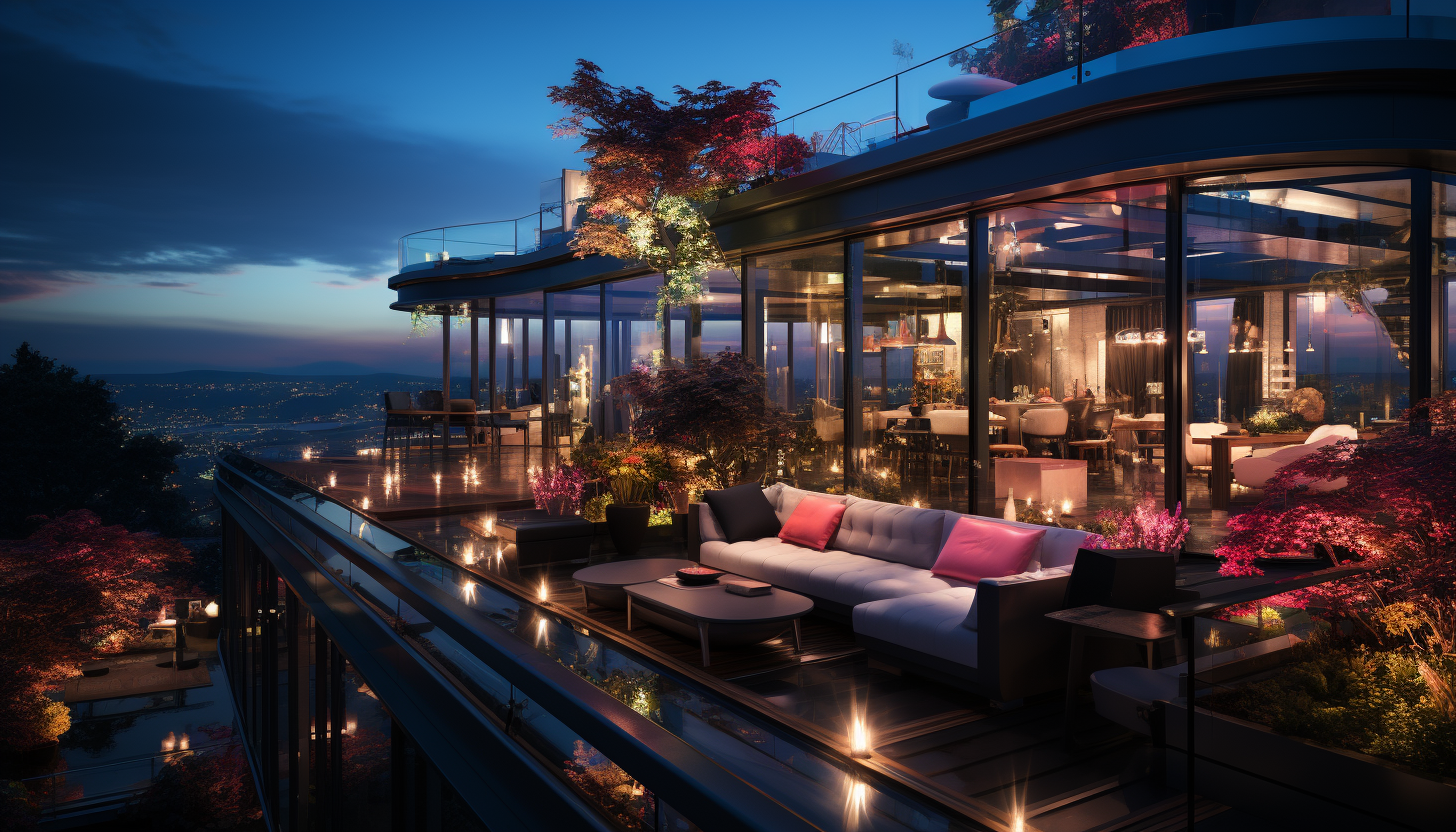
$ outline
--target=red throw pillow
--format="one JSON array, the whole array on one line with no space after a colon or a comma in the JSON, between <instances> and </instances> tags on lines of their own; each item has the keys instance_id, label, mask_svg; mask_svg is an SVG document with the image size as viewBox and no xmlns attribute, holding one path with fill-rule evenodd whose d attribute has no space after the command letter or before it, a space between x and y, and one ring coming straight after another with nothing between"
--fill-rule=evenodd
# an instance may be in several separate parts
<instances>
[{"instance_id":1,"label":"red throw pillow","mask_svg":"<svg viewBox=\"0 0 1456 832\"><path fill-rule=\"evenodd\" d=\"M1045 534L1046 529L1028 529L963 515L958 519L931 570L933 574L975 583L984 578L1001 577L1023 573Z\"/></svg>"},{"instance_id":2,"label":"red throw pillow","mask_svg":"<svg viewBox=\"0 0 1456 832\"><path fill-rule=\"evenodd\" d=\"M836 533L846 508L845 504L821 498L806 496L800 501L778 534L779 540L823 551Z\"/></svg>"}]
</instances>

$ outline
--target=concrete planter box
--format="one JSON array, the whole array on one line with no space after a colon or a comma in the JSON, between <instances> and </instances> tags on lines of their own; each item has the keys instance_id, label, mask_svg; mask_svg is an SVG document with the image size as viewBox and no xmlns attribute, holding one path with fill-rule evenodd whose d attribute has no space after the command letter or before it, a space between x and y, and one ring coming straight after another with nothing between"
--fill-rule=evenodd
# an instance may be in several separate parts
<instances>
[{"instance_id":1,"label":"concrete planter box","mask_svg":"<svg viewBox=\"0 0 1456 832\"><path fill-rule=\"evenodd\" d=\"M1424 774L1382 759L1278 734L1265 726L1201 709L1196 712L1195 751L1197 755L1195 788L1200 795L1268 819L1307 829L1413 830L1449 832L1456 817L1456 780ZM1186 779L1186 707L1180 700L1166 706L1167 778L1169 785L1183 787Z\"/></svg>"}]
</instances>

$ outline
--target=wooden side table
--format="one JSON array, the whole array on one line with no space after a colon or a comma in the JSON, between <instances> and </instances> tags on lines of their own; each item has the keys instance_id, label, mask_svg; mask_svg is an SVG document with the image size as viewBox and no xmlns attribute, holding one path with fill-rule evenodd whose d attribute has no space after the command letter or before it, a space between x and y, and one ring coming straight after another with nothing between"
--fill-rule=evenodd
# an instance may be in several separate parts
<instances>
[{"instance_id":1,"label":"wooden side table","mask_svg":"<svg viewBox=\"0 0 1456 832\"><path fill-rule=\"evenodd\" d=\"M1071 625L1071 648L1069 657L1064 720L1064 733L1071 736L1075 702L1083 673L1085 639L1089 637L1097 637L1140 642L1144 644L1148 669L1154 669L1154 644L1176 634L1168 617L1153 613L1112 608L1100 605L1090 605L1047 613L1045 617Z\"/></svg>"}]
</instances>

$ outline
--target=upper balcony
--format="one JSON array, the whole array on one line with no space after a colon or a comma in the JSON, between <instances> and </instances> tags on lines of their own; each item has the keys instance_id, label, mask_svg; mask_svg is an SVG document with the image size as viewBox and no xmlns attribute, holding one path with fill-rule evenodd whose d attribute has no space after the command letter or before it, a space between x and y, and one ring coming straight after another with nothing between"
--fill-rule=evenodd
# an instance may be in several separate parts
<instances>
[{"instance_id":1,"label":"upper balcony","mask_svg":"<svg viewBox=\"0 0 1456 832\"><path fill-rule=\"evenodd\" d=\"M1008 17L993 34L778 121L774 132L803 136L814 152L805 169L812 170L939 128L1125 69L1258 45L1347 39L1351 37L1421 36L1432 18L1456 18L1456 4L1445 0L1264 0L1258 3L1214 2L1210 0L1149 0L1137 4L1115 0L1064 0L1060 5L1023 21ZM1139 59L1128 61L1119 52L1191 35L1205 35L1174 50L1138 51ZM1315 20L1329 20L1329 26L1309 25Z\"/></svg>"},{"instance_id":2,"label":"upper balcony","mask_svg":"<svg viewBox=\"0 0 1456 832\"><path fill-rule=\"evenodd\" d=\"M439 263L460 261L483 262L502 257L520 256L563 243L569 239L577 224L580 201L585 192L585 179L583 171L563 170L561 176L541 183L539 204L536 211L514 219L447 226L415 232L401 237L398 243L398 269L400 273L425 268L433 268Z\"/></svg>"}]
</instances>

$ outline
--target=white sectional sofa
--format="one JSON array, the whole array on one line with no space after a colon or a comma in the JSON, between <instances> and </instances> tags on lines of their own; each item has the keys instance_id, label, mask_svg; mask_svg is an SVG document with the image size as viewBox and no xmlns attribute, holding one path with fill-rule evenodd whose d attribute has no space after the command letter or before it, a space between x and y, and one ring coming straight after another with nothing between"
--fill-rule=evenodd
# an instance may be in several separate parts
<instances>
[{"instance_id":1,"label":"white sectional sofa","mask_svg":"<svg viewBox=\"0 0 1456 832\"><path fill-rule=\"evenodd\" d=\"M1073 529L1048 528L1039 550L1040 572L983 580L977 585L932 574L930 570L960 514L804 491L778 483L763 490L782 524L808 494L847 504L838 532L824 552L780 541L775 537L729 543L706 503L696 505L701 540L698 558L705 565L766 582L812 597L819 612L851 621L858 639L882 659L903 667L961 683L997 701L1008 702L1059 687L1065 682L1066 634L1044 615L1061 608L1075 555L1089 534ZM1008 523L995 518L977 518L991 522Z\"/></svg>"}]
</instances>

